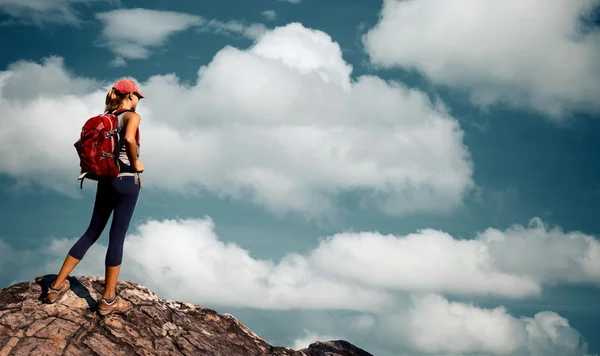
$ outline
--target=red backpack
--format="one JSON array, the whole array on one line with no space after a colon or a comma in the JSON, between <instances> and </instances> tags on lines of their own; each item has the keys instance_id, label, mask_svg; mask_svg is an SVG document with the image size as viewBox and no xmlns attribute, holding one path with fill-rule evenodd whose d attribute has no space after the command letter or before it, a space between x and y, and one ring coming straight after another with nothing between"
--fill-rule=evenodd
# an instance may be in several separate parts
<instances>
[{"instance_id":1,"label":"red backpack","mask_svg":"<svg viewBox=\"0 0 600 356\"><path fill-rule=\"evenodd\" d=\"M96 181L113 179L117 177L120 172L120 167L118 158L120 149L119 145L120 141L118 130L118 115L131 110L119 110L113 113L105 113L97 115L88 119L83 126L80 135L80 141L76 145L77 150L80 160L81 174L78 178L81 182L81 190L84 178L88 178ZM139 127L136 133L136 140L139 144Z\"/></svg>"}]
</instances>

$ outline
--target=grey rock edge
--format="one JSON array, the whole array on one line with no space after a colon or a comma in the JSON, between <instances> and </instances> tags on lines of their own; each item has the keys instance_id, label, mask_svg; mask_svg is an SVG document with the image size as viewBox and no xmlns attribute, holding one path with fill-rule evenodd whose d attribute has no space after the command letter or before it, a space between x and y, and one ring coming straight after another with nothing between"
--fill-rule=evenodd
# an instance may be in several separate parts
<instances>
[{"instance_id":1,"label":"grey rock edge","mask_svg":"<svg viewBox=\"0 0 600 356\"><path fill-rule=\"evenodd\" d=\"M104 317L96 313L97 303L104 289L104 277L70 276L71 288L55 304L44 304L42 301L55 275L38 276L32 281L21 282L0 290L0 356L17 355L92 355L110 356L123 355L197 355L240 356L244 355L299 356L374 356L369 353L343 340L316 342L304 349L298 350L270 345L262 338L229 314L220 314L213 310L188 303L161 299L146 287L131 281L118 281L116 292L135 306L126 314L114 314Z\"/></svg>"}]
</instances>

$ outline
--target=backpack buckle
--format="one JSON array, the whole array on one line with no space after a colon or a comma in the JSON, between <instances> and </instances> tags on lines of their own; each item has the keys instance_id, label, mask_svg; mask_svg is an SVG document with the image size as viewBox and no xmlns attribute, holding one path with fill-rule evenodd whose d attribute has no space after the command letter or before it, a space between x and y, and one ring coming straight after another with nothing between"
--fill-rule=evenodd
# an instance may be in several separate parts
<instances>
[{"instance_id":1,"label":"backpack buckle","mask_svg":"<svg viewBox=\"0 0 600 356\"><path fill-rule=\"evenodd\" d=\"M118 131L116 129L111 131L106 131L105 134L105 138L108 138L112 136L116 136L118 135Z\"/></svg>"},{"instance_id":2,"label":"backpack buckle","mask_svg":"<svg viewBox=\"0 0 600 356\"><path fill-rule=\"evenodd\" d=\"M82 189L83 181L85 179L85 175L89 174L87 173L89 172L85 172L83 173L76 179L81 181L80 185L80 189Z\"/></svg>"}]
</instances>

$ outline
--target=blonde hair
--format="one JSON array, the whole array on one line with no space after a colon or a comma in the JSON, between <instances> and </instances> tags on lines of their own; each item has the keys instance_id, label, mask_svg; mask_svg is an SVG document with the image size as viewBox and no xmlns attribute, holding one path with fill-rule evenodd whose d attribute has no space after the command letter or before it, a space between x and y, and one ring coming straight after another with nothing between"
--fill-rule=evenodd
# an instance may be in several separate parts
<instances>
[{"instance_id":1,"label":"blonde hair","mask_svg":"<svg viewBox=\"0 0 600 356\"><path fill-rule=\"evenodd\" d=\"M118 92L113 88L107 93L105 101L105 112L108 112L113 111L119 109L123 104L123 100L126 98L127 94L121 94Z\"/></svg>"}]
</instances>

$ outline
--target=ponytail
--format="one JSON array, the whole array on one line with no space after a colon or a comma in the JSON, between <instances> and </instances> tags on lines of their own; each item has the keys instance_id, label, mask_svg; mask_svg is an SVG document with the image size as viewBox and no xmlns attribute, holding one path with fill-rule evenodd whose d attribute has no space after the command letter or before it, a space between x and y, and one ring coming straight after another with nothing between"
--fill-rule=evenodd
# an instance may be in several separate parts
<instances>
[{"instance_id":1,"label":"ponytail","mask_svg":"<svg viewBox=\"0 0 600 356\"><path fill-rule=\"evenodd\" d=\"M113 88L107 93L105 101L105 112L110 112L119 109L123 104L123 100L126 98L127 94L121 94L118 92Z\"/></svg>"}]
</instances>

